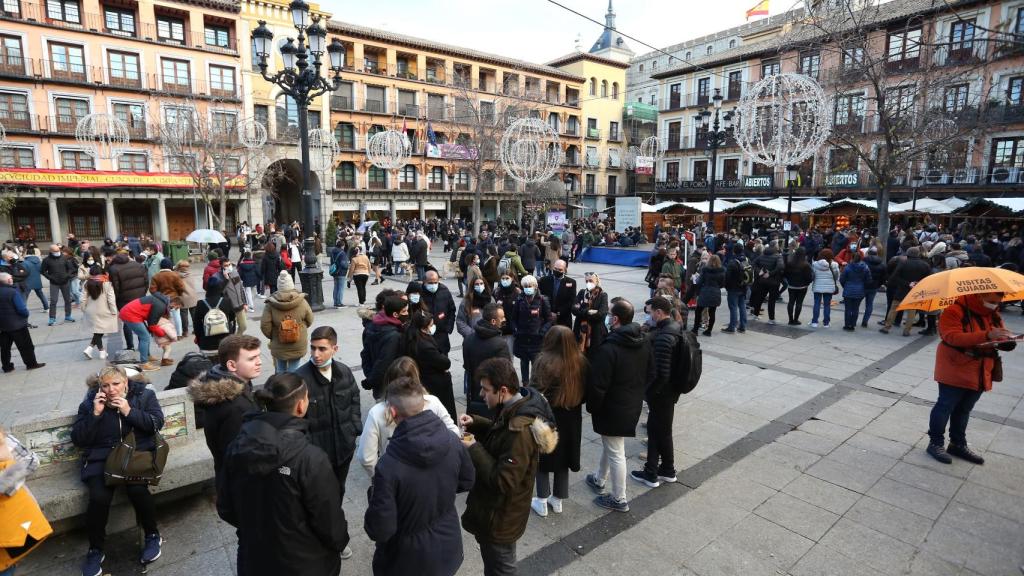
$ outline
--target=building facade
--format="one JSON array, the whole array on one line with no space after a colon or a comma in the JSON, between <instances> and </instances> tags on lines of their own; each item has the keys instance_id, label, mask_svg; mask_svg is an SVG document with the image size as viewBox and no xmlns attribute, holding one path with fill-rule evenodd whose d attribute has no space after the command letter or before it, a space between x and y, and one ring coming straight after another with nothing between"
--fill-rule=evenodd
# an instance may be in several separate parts
<instances>
[{"instance_id":1,"label":"building facade","mask_svg":"<svg viewBox=\"0 0 1024 576\"><path fill-rule=\"evenodd\" d=\"M659 116L659 131L669 147L658 167L658 199L702 200L707 195L711 159L697 129L699 112L708 106L717 90L724 98L723 111L733 107L751 84L773 73L798 72L816 78L833 101L833 138L799 168L798 195L827 197L851 195L874 198L880 185L853 147L874 160L883 149L887 132L908 146L921 146L933 126L947 124L954 138L946 138L938 148L893 169L887 185L895 201L909 200L914 195L973 197L1019 195L1024 189L1024 53L1019 48L1024 37L1024 1L954 1L955 12L944 5L923 7L912 0L892 0L858 46L882 64L883 73L875 73L885 94L877 94L859 67L864 53L813 42L794 42L780 50L778 40L748 44L653 75L663 103ZM763 197L784 194L784 175L746 158L733 142L718 150L716 187L719 197ZM790 34L797 39L812 33L797 26ZM991 31L998 21L1010 31L1002 35Z\"/></svg>"}]
</instances>

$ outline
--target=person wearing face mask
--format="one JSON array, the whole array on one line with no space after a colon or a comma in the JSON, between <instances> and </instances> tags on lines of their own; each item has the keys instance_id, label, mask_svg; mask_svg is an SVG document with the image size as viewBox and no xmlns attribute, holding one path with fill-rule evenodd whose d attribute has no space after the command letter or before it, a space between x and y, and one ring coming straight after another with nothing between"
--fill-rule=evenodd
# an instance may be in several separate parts
<instances>
[{"instance_id":1,"label":"person wearing face mask","mask_svg":"<svg viewBox=\"0 0 1024 576\"><path fill-rule=\"evenodd\" d=\"M237 334L245 334L247 326L246 319L247 312L251 311L248 306L245 293L245 289L240 275L233 262L225 258L221 263L221 269L218 274L222 280L223 294L234 312Z\"/></svg>"},{"instance_id":2,"label":"person wearing face mask","mask_svg":"<svg viewBox=\"0 0 1024 576\"><path fill-rule=\"evenodd\" d=\"M537 287L538 283L535 277L528 275L521 279L523 291L512 308L512 313L509 319L513 334L513 355L520 359L521 374L524 381L529 382L531 364L540 350L544 336L552 324L550 307L547 298L540 294Z\"/></svg>"},{"instance_id":3,"label":"person wearing face mask","mask_svg":"<svg viewBox=\"0 0 1024 576\"><path fill-rule=\"evenodd\" d=\"M608 294L601 289L599 276L593 272L587 272L585 276L585 288L580 290L576 297L576 301L572 308L572 312L576 319L573 331L582 351L586 353L600 345L607 334L605 322L608 312Z\"/></svg>"},{"instance_id":4,"label":"person wearing face mask","mask_svg":"<svg viewBox=\"0 0 1024 576\"><path fill-rule=\"evenodd\" d=\"M430 312L421 310L411 315L408 326L402 338L402 353L416 361L423 385L429 393L437 397L445 407L452 419L456 420L458 416L456 410L452 381L450 371L451 361L445 352L442 352L436 340L439 331Z\"/></svg>"},{"instance_id":5,"label":"person wearing face mask","mask_svg":"<svg viewBox=\"0 0 1024 576\"><path fill-rule=\"evenodd\" d=\"M1010 341L1015 335L1005 328L998 309L1003 297L1003 293L987 293L961 296L939 316L938 327L941 342L936 351L934 377L938 384L938 398L930 413L928 454L940 462L950 464L954 455L979 466L985 459L967 445L966 430L971 411L983 392L991 391L994 383L1002 380L1002 362L998 352L1015 350L1016 342ZM945 443L945 434L948 423L950 442L947 449Z\"/></svg>"},{"instance_id":6,"label":"person wearing face mask","mask_svg":"<svg viewBox=\"0 0 1024 576\"><path fill-rule=\"evenodd\" d=\"M426 272L426 279L423 285L424 291L422 295L422 302L426 310L431 313L437 327L434 339L443 354L448 354L451 348L449 336L455 330L457 310L452 294L445 285L441 283L437 271L431 270Z\"/></svg>"},{"instance_id":7,"label":"person wearing face mask","mask_svg":"<svg viewBox=\"0 0 1024 576\"><path fill-rule=\"evenodd\" d=\"M217 510L220 517L236 528L238 537L237 570L239 575L301 574L311 576L334 576L340 573L341 554L348 545L349 537L337 478L331 469L329 456L310 439L310 424L306 418L311 403L308 384L294 372L273 375L255 397L265 411L248 414L238 435L230 445L226 455L222 482L218 484Z\"/></svg>"},{"instance_id":8,"label":"person wearing face mask","mask_svg":"<svg viewBox=\"0 0 1024 576\"><path fill-rule=\"evenodd\" d=\"M471 293L473 289L472 287L477 279L485 280L480 267L480 256L474 253L471 253L467 258L467 264L464 277L464 284L468 293ZM460 298L464 295L460 294Z\"/></svg>"},{"instance_id":9,"label":"person wearing face mask","mask_svg":"<svg viewBox=\"0 0 1024 576\"><path fill-rule=\"evenodd\" d=\"M492 298L494 302L504 309L504 318L511 318L514 306L521 293L520 288L510 274L506 274L501 276L498 284L492 293ZM507 321L502 329L502 334L506 341L510 354L513 346L512 327Z\"/></svg>"},{"instance_id":10,"label":"person wearing face mask","mask_svg":"<svg viewBox=\"0 0 1024 576\"><path fill-rule=\"evenodd\" d=\"M74 259L64 255L59 246L55 245L50 245L50 253L42 262L40 269L41 275L50 281L49 318L48 324L52 326L56 321L56 308L59 296L64 299L65 311L65 322L75 322L71 312L73 300L70 287L71 283L77 279L78 266Z\"/></svg>"},{"instance_id":11,"label":"person wearing face mask","mask_svg":"<svg viewBox=\"0 0 1024 576\"><path fill-rule=\"evenodd\" d=\"M366 295L366 286L371 270L371 264L369 258L365 255L364 250L360 245L352 249L350 259L350 265L348 271L347 284L350 288L352 280L356 282L358 301L360 306L365 305Z\"/></svg>"},{"instance_id":12,"label":"person wearing face mask","mask_svg":"<svg viewBox=\"0 0 1024 576\"><path fill-rule=\"evenodd\" d=\"M551 274L539 280L539 292L548 299L552 312L556 315L555 323L571 328L573 324L572 317L572 310L576 296L576 281L570 277L566 276L567 265L564 260L558 259L551 264Z\"/></svg>"},{"instance_id":13,"label":"person wearing face mask","mask_svg":"<svg viewBox=\"0 0 1024 576\"><path fill-rule=\"evenodd\" d=\"M378 400L383 396L384 374L388 367L400 354L402 332L409 317L411 309L416 310L416 306L410 306L412 300L406 300L404 294L394 293L384 299L382 309L373 315L363 334L363 348L360 355L363 373L367 378L360 384L364 389L372 391L374 399Z\"/></svg>"},{"instance_id":14,"label":"person wearing face mask","mask_svg":"<svg viewBox=\"0 0 1024 576\"><path fill-rule=\"evenodd\" d=\"M480 317L481 310L486 304L490 303L492 298L483 278L477 278L471 286L471 289L464 299L460 302L456 319L456 326L457 330L460 334L464 338L473 332L473 326Z\"/></svg>"}]
</instances>

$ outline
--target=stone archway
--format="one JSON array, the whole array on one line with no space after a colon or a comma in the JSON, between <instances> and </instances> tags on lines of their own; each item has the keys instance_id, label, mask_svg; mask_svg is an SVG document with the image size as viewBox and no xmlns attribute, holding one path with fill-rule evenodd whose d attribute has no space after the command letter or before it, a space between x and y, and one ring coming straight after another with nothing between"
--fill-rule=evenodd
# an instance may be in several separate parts
<instances>
[{"instance_id":1,"label":"stone archway","mask_svg":"<svg viewBox=\"0 0 1024 576\"><path fill-rule=\"evenodd\" d=\"M264 220L272 220L280 224L303 220L301 197L302 179L301 161L294 159L283 159L272 163L264 179L263 188L265 192L264 201ZM314 214L318 219L321 212L321 188L319 176L314 170L310 172L310 191L314 200Z\"/></svg>"}]
</instances>

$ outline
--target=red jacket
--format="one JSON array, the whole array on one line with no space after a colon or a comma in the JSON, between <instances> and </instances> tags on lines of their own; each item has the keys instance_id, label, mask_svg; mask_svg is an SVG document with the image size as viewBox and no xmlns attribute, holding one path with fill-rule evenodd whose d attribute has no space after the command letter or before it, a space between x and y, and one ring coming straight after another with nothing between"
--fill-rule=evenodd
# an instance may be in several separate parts
<instances>
[{"instance_id":1,"label":"red jacket","mask_svg":"<svg viewBox=\"0 0 1024 576\"><path fill-rule=\"evenodd\" d=\"M978 345L989 340L987 334L994 327L1002 326L1002 320L998 312L985 308L979 297L972 295L958 297L954 304L944 310L940 316L938 326L941 342L937 347L934 374L935 380L941 384L981 391L990 391L992 387L992 371L995 364L996 348L991 347L977 348ZM999 349L1007 350L1015 348L1015 343L1000 344Z\"/></svg>"},{"instance_id":2,"label":"red jacket","mask_svg":"<svg viewBox=\"0 0 1024 576\"><path fill-rule=\"evenodd\" d=\"M157 324L159 320L167 311L169 304L168 297L161 293L154 293L132 300L119 311L119 318L124 322L145 323L152 334L162 337L166 333Z\"/></svg>"},{"instance_id":3,"label":"red jacket","mask_svg":"<svg viewBox=\"0 0 1024 576\"><path fill-rule=\"evenodd\" d=\"M209 262L205 268L203 273L202 286L205 291L207 289L208 281L210 277L220 272L221 270L221 265L219 260L214 260Z\"/></svg>"}]
</instances>

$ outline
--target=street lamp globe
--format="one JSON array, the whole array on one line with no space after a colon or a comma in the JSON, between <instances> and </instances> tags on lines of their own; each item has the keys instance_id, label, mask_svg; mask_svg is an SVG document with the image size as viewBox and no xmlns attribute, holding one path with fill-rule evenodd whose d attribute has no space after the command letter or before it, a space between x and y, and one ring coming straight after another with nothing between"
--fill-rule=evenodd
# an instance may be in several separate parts
<instances>
[{"instance_id":1,"label":"street lamp globe","mask_svg":"<svg viewBox=\"0 0 1024 576\"><path fill-rule=\"evenodd\" d=\"M294 26L298 29L304 29L307 27L308 23L310 8L309 4L303 0L292 0L289 5L289 9L291 13Z\"/></svg>"},{"instance_id":2,"label":"street lamp globe","mask_svg":"<svg viewBox=\"0 0 1024 576\"><path fill-rule=\"evenodd\" d=\"M319 17L316 17L313 22L306 30L309 49L315 60L319 61L324 51L326 41L327 31L320 23Z\"/></svg>"},{"instance_id":3,"label":"street lamp globe","mask_svg":"<svg viewBox=\"0 0 1024 576\"><path fill-rule=\"evenodd\" d=\"M286 43L280 47L280 51L283 61L283 65L286 70L292 70L295 68L296 58L299 51L292 38L288 38Z\"/></svg>"},{"instance_id":4,"label":"street lamp globe","mask_svg":"<svg viewBox=\"0 0 1024 576\"><path fill-rule=\"evenodd\" d=\"M261 67L266 67L271 50L273 34L266 26L266 21L258 21L259 26L252 32L252 39L255 53L258 61L257 65Z\"/></svg>"},{"instance_id":5,"label":"street lamp globe","mask_svg":"<svg viewBox=\"0 0 1024 576\"><path fill-rule=\"evenodd\" d=\"M345 45L338 39L335 37L327 48L330 59L331 67L332 70L337 73L341 71L344 65L345 55Z\"/></svg>"}]
</instances>

